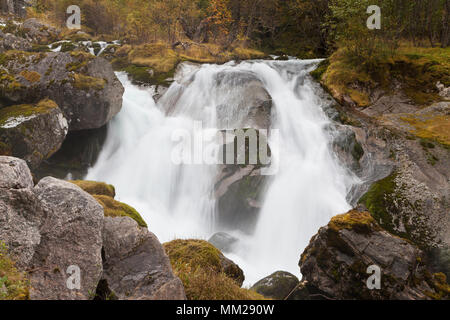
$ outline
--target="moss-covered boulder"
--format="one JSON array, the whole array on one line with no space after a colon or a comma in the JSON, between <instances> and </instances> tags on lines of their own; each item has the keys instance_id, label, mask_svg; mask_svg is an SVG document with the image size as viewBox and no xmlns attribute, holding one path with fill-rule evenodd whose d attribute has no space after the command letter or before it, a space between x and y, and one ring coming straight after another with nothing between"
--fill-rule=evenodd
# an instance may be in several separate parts
<instances>
[{"instance_id":1,"label":"moss-covered boulder","mask_svg":"<svg viewBox=\"0 0 450 320\"><path fill-rule=\"evenodd\" d=\"M287 298L294 290L297 286L299 282L297 277L288 272L282 271L278 271L260 280L253 285L251 289L266 297L278 300L283 300Z\"/></svg>"},{"instance_id":2,"label":"moss-covered boulder","mask_svg":"<svg viewBox=\"0 0 450 320\"><path fill-rule=\"evenodd\" d=\"M122 104L123 87L115 75L110 64L105 60L82 51L66 52L40 52L36 53L17 51L8 51L0 55L0 105L6 106L19 103L32 103L46 97L56 102L69 122L69 130L79 130L99 128L106 124L112 117L120 111Z\"/></svg>"},{"instance_id":3,"label":"moss-covered boulder","mask_svg":"<svg viewBox=\"0 0 450 320\"><path fill-rule=\"evenodd\" d=\"M36 168L44 160L52 156L61 146L65 138L68 131L68 123L58 106L52 100L43 100L36 104L16 105L0 109L0 153L3 155L11 155L26 160L31 168Z\"/></svg>"},{"instance_id":4,"label":"moss-covered boulder","mask_svg":"<svg viewBox=\"0 0 450 320\"><path fill-rule=\"evenodd\" d=\"M301 256L299 264L302 273L310 288L327 298L338 299L412 299L449 298L448 286L444 275L430 273L427 263L426 254L420 249L409 241L393 235L383 230L368 212L356 209L344 214L332 218L329 224L319 230ZM367 280L374 273L367 268L374 265L381 269L380 289L374 290L368 289Z\"/></svg>"},{"instance_id":5,"label":"moss-covered boulder","mask_svg":"<svg viewBox=\"0 0 450 320\"><path fill-rule=\"evenodd\" d=\"M163 244L164 248L170 259L173 268L177 276L182 280L185 287L186 295L190 300L236 300L263 299L262 296L253 291L240 288L244 279L243 271L230 260L224 257L220 251L208 242L201 240L176 240Z\"/></svg>"}]
</instances>

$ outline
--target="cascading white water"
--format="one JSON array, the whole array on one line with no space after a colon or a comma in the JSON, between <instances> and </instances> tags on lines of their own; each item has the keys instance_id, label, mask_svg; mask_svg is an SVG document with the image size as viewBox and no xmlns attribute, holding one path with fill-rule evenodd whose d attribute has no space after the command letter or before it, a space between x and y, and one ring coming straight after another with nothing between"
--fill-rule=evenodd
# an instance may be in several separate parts
<instances>
[{"instance_id":1,"label":"cascading white water","mask_svg":"<svg viewBox=\"0 0 450 320\"><path fill-rule=\"evenodd\" d=\"M86 179L103 181L116 185L117 199L135 207L148 223L150 230L158 235L161 241L167 241L177 238L195 238L208 239L214 232L221 231L215 219L214 185L217 173L217 166L200 164L190 165L175 165L171 159L174 145L172 139L173 132L180 129L193 130L196 120L201 120L204 128L241 128L248 125L248 110L242 109L240 102L245 96L224 81L218 84L217 75L229 72L239 79L250 75L260 80L273 100L274 115L271 128L280 130L279 144L270 146L274 149L273 155L279 163L279 170L270 180L258 221L253 236L230 231L241 240L229 256L244 269L247 286L277 270L284 270L299 275L298 261L301 253L317 230L328 222L331 216L345 212L350 207L346 200L346 195L354 180L339 164L331 151L330 137L325 128L331 123L321 108L322 101L315 92L307 74L319 60L298 61L292 60L283 62L267 61L253 61L237 64L192 66L188 65L176 76L176 80L156 105L152 97L153 91L132 85L124 74L118 74L125 88L123 109L109 125L106 143L95 166L90 169Z\"/></svg>"}]
</instances>

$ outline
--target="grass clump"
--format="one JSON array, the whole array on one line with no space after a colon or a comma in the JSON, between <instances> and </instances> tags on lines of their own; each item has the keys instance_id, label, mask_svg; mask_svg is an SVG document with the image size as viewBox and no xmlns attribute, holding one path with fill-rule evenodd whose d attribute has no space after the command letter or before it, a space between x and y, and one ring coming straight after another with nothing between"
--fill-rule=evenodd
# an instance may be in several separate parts
<instances>
[{"instance_id":1,"label":"grass clump","mask_svg":"<svg viewBox=\"0 0 450 320\"><path fill-rule=\"evenodd\" d=\"M27 278L25 273L20 272L16 269L15 264L11 259L8 254L7 246L2 242L0 240L0 300L27 300L29 297L29 282Z\"/></svg>"},{"instance_id":2,"label":"grass clump","mask_svg":"<svg viewBox=\"0 0 450 320\"><path fill-rule=\"evenodd\" d=\"M175 273L181 280L184 286L186 295L189 300L265 300L263 296L251 290L241 288L235 281L224 273L221 264L221 252L207 241L199 240L175 240L170 242L163 244L165 250L169 257Z\"/></svg>"},{"instance_id":3,"label":"grass clump","mask_svg":"<svg viewBox=\"0 0 450 320\"><path fill-rule=\"evenodd\" d=\"M131 218L137 222L139 226L147 228L148 227L146 223L139 213L132 207L124 203L115 200L115 189L113 185L108 184L101 182L82 180L72 180L67 182L69 182L74 184L93 196L98 203L104 208L104 215L108 217L122 217L127 216Z\"/></svg>"},{"instance_id":4,"label":"grass clump","mask_svg":"<svg viewBox=\"0 0 450 320\"><path fill-rule=\"evenodd\" d=\"M146 223L138 212L132 207L124 203L115 200L111 197L103 195L92 195L97 201L104 209L104 215L108 217L123 217L127 216L133 219L137 222L139 226L147 228L148 227Z\"/></svg>"},{"instance_id":5,"label":"grass clump","mask_svg":"<svg viewBox=\"0 0 450 320\"><path fill-rule=\"evenodd\" d=\"M108 184L101 182L82 180L75 180L71 181L68 181L76 185L88 193L92 195L101 195L108 196L114 199L115 195L115 189L113 185Z\"/></svg>"},{"instance_id":6,"label":"grass clump","mask_svg":"<svg viewBox=\"0 0 450 320\"><path fill-rule=\"evenodd\" d=\"M339 215L332 218L328 225L332 230L338 231L343 229L347 229L354 230L359 233L367 234L377 230L381 230L375 220L370 214L369 212L360 212L356 210L352 210L345 214Z\"/></svg>"}]
</instances>

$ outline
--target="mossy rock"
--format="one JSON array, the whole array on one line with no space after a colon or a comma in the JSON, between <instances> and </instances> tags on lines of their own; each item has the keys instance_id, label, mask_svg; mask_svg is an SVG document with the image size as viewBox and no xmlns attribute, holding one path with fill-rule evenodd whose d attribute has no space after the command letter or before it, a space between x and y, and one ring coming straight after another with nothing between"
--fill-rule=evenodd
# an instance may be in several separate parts
<instances>
[{"instance_id":1,"label":"mossy rock","mask_svg":"<svg viewBox=\"0 0 450 320\"><path fill-rule=\"evenodd\" d=\"M286 299L289 295L295 289L299 282L297 277L287 272L282 271L278 271L260 280L253 285L251 289L262 295L266 297L275 299L282 300Z\"/></svg>"},{"instance_id":2,"label":"mossy rock","mask_svg":"<svg viewBox=\"0 0 450 320\"><path fill-rule=\"evenodd\" d=\"M138 212L132 207L124 203L115 200L111 197L103 195L93 195L94 198L103 206L104 210L104 215L108 217L122 217L126 216L130 217L136 221L139 226L147 228L148 227L146 223Z\"/></svg>"},{"instance_id":3,"label":"mossy rock","mask_svg":"<svg viewBox=\"0 0 450 320\"><path fill-rule=\"evenodd\" d=\"M362 196L359 202L365 205L371 214L380 225L391 233L395 233L395 229L397 226L392 217L391 212L396 212L397 210L394 204L397 197L401 197L396 192L396 186L395 179L398 173L394 172L389 176L381 180L376 182L371 186L366 194Z\"/></svg>"},{"instance_id":4,"label":"mossy rock","mask_svg":"<svg viewBox=\"0 0 450 320\"><path fill-rule=\"evenodd\" d=\"M16 105L0 109L0 127L7 125L11 121L17 118L24 118L29 117L35 115L48 113L51 109L58 108L57 104L51 100L47 99L41 101L36 105L22 104L24 105Z\"/></svg>"},{"instance_id":5,"label":"mossy rock","mask_svg":"<svg viewBox=\"0 0 450 320\"><path fill-rule=\"evenodd\" d=\"M263 296L251 290L241 288L229 273L229 269L223 265L223 259L225 259L220 251L211 244L206 241L200 240L175 240L162 244L170 260L175 273L181 280L184 286L186 295L189 300L265 300Z\"/></svg>"},{"instance_id":6,"label":"mossy rock","mask_svg":"<svg viewBox=\"0 0 450 320\"><path fill-rule=\"evenodd\" d=\"M335 216L332 218L328 225L329 228L335 231L339 231L343 229L353 230L358 233L368 234L372 232L381 230L381 228L376 222L369 212L361 212L357 210L352 210L347 213Z\"/></svg>"},{"instance_id":7,"label":"mossy rock","mask_svg":"<svg viewBox=\"0 0 450 320\"><path fill-rule=\"evenodd\" d=\"M328 59L324 59L326 60L321 61L315 70L311 71L310 74L316 81L321 81L323 75L327 70L330 64L329 60Z\"/></svg>"},{"instance_id":8,"label":"mossy rock","mask_svg":"<svg viewBox=\"0 0 450 320\"><path fill-rule=\"evenodd\" d=\"M173 266L184 266L189 265L189 268L193 269L200 268L206 268L218 273L222 272L221 259L221 252L211 244L203 240L175 240L164 244L164 248L170 259Z\"/></svg>"},{"instance_id":9,"label":"mossy rock","mask_svg":"<svg viewBox=\"0 0 450 320\"><path fill-rule=\"evenodd\" d=\"M68 181L78 186L82 189L88 193L92 195L100 195L107 196L113 198L115 197L115 189L113 185L108 184L101 182L82 180L75 180L71 181Z\"/></svg>"}]
</instances>

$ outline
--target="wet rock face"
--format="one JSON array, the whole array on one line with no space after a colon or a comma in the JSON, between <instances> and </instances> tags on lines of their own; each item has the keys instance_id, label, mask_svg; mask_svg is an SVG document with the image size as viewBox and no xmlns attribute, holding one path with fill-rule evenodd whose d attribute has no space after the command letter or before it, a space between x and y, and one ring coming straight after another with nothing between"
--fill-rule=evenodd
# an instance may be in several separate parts
<instances>
[{"instance_id":1,"label":"wet rock face","mask_svg":"<svg viewBox=\"0 0 450 320\"><path fill-rule=\"evenodd\" d=\"M229 124L234 124L238 128L244 128L267 129L271 127L272 98L265 88L261 80L256 77L253 73L240 71L224 71L217 74L216 81L217 88L220 98L221 92L225 99L222 104L217 107L217 119L224 119L229 123L223 123L223 127L228 128ZM233 115L231 119L228 117L233 109ZM240 123L234 122L238 119L242 119Z\"/></svg>"},{"instance_id":2,"label":"wet rock face","mask_svg":"<svg viewBox=\"0 0 450 320\"><path fill-rule=\"evenodd\" d=\"M122 104L122 95L124 90L120 82L116 77L111 66L106 60L81 52L74 52L68 53L58 52L44 53L6 52L3 72L6 80L0 83L0 88L4 93L2 99L10 105L13 104L34 102L46 97L56 102L68 121L70 130L79 130L99 128L106 124L112 117L120 111Z\"/></svg>"},{"instance_id":3,"label":"wet rock face","mask_svg":"<svg viewBox=\"0 0 450 320\"><path fill-rule=\"evenodd\" d=\"M56 40L60 34L60 30L57 29L34 18L27 19L22 25L22 28L25 34L26 38L30 39L33 43L44 44L48 44Z\"/></svg>"},{"instance_id":4,"label":"wet rock face","mask_svg":"<svg viewBox=\"0 0 450 320\"><path fill-rule=\"evenodd\" d=\"M448 292L443 291L435 284L439 282L440 275L431 275L424 262L426 261L425 254L416 246L383 230L367 212L354 210L346 214L334 217L327 226L320 229L303 253L299 265L304 278L310 286L327 297L333 299L427 299L434 296L446 296ZM367 281L374 271L368 273L367 268L373 265L378 266L381 270L381 276L380 289L370 290L367 285Z\"/></svg>"},{"instance_id":5,"label":"wet rock face","mask_svg":"<svg viewBox=\"0 0 450 320\"><path fill-rule=\"evenodd\" d=\"M174 276L169 260L156 236L145 228L139 227L135 221L128 217L110 218L106 216L103 229L104 271L102 278L108 285L109 289L116 298L130 300L166 300L171 299L182 300L186 298L181 280Z\"/></svg>"},{"instance_id":6,"label":"wet rock face","mask_svg":"<svg viewBox=\"0 0 450 320\"><path fill-rule=\"evenodd\" d=\"M47 176L51 176L64 179L70 174L73 179L82 179L86 176L88 169L94 165L97 160L106 139L107 131L107 125L97 129L74 131L69 131L60 149L50 158L42 162L39 168L33 170L33 174L39 179Z\"/></svg>"},{"instance_id":7,"label":"wet rock face","mask_svg":"<svg viewBox=\"0 0 450 320\"><path fill-rule=\"evenodd\" d=\"M11 106L6 108L0 109L0 142L6 146L12 156L19 157L27 161L28 165L33 169L38 167L42 161L53 155L61 146L65 138L68 131L68 125L67 121L58 107L53 101L48 100L44 100L35 105L27 105Z\"/></svg>"}]
</instances>

